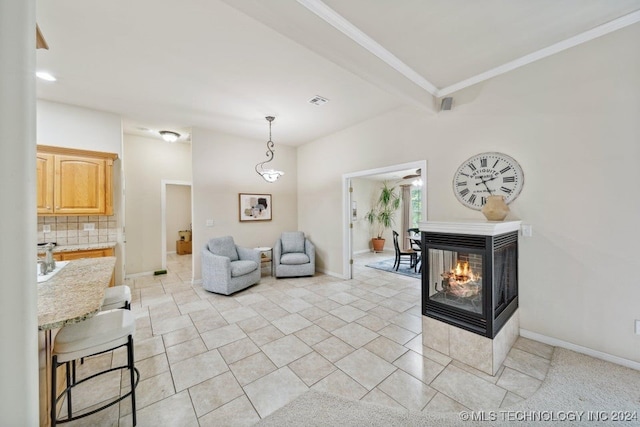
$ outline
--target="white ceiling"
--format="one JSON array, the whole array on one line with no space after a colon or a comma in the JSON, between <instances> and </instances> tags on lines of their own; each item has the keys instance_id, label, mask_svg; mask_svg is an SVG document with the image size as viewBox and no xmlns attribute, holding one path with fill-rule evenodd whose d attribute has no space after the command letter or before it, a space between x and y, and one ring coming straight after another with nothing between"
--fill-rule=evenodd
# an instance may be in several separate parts
<instances>
[{"instance_id":1,"label":"white ceiling","mask_svg":"<svg viewBox=\"0 0 640 427\"><path fill-rule=\"evenodd\" d=\"M301 145L405 104L419 105L429 114L437 113L437 96L454 96L457 90L597 36L640 21L640 0L323 0L227 0L137 1L37 0L37 21L51 49L37 51L37 69L51 72L59 81L52 83L38 81L37 92L39 98L117 113L125 119L125 132L152 135L139 128L174 130L187 135L191 127L201 127L261 140L269 136L265 115L274 115L273 138L276 144ZM317 94L331 100L321 107L306 102Z\"/></svg>"}]
</instances>

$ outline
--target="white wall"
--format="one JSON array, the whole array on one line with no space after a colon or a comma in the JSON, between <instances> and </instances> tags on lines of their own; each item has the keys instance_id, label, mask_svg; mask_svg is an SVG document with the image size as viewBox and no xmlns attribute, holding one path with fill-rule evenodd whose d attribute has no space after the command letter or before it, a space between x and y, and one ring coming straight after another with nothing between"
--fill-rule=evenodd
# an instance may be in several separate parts
<instances>
[{"instance_id":1,"label":"white wall","mask_svg":"<svg viewBox=\"0 0 640 427\"><path fill-rule=\"evenodd\" d=\"M264 141L256 141L208 130L194 128L192 132L193 168L193 243L194 275L196 279L201 278L200 252L207 240L213 237L232 235L237 245L248 247L272 246L283 231L303 230L313 242L318 237L305 228L298 228L296 154L296 150L292 147L278 144L277 133L272 136L276 145L273 167L284 171L285 175L274 183L267 183L254 170L256 163L263 161L266 148L266 132ZM272 221L239 222L239 193L272 194ZM213 227L205 227L207 218L215 222ZM314 200L314 205L319 207L324 204L324 200Z\"/></svg>"},{"instance_id":2,"label":"white wall","mask_svg":"<svg viewBox=\"0 0 640 427\"><path fill-rule=\"evenodd\" d=\"M533 225L533 236L520 241L520 326L530 331L631 360L640 362L640 336L634 334L633 321L640 318L640 287L635 273L625 273L629 267L638 265L637 252L640 230L636 223L640 209L640 198L636 197L640 173L637 163L640 156L640 25L637 24L454 94L454 110L433 115L411 108L399 109L301 147L298 153L300 227L312 232L322 253L325 268L337 274L343 271L341 255L342 223L340 178L342 174L426 158L428 165L428 218L434 220L468 218L483 219L480 212L467 209L457 202L452 190L452 177L457 167L470 156L487 151L501 151L520 161L525 173L524 191L511 205L510 218L517 218ZM311 200L324 200L318 208Z\"/></svg>"},{"instance_id":3,"label":"white wall","mask_svg":"<svg viewBox=\"0 0 640 427\"><path fill-rule=\"evenodd\" d=\"M0 192L3 198L2 220L0 224L0 272L2 270L0 308L0 335L2 342L0 350L0 426L38 426L38 341L37 318L37 289L33 267L36 256L36 215L35 114L35 35L33 24L35 20L35 0L17 2L0 0L0 123L2 137L0 141Z\"/></svg>"},{"instance_id":4,"label":"white wall","mask_svg":"<svg viewBox=\"0 0 640 427\"><path fill-rule=\"evenodd\" d=\"M191 148L189 144L181 143L168 143L158 139L126 134L124 134L124 167L127 186L125 195L126 235L127 244L126 251L126 275L156 271L162 268L162 248L166 243L162 241L161 200L162 180L191 181Z\"/></svg>"},{"instance_id":5,"label":"white wall","mask_svg":"<svg viewBox=\"0 0 640 427\"><path fill-rule=\"evenodd\" d=\"M176 252L176 241L181 239L178 232L184 230L188 230L191 223L191 186L187 185L182 185L166 184L166 249L167 253Z\"/></svg>"},{"instance_id":6,"label":"white wall","mask_svg":"<svg viewBox=\"0 0 640 427\"><path fill-rule=\"evenodd\" d=\"M117 222L118 236L115 250L117 259L115 279L117 284L121 283L123 279L123 240L122 229L124 217L122 199L123 178L122 161L123 156L122 145L122 130L121 117L116 114L60 103L43 100L37 100L37 143L41 145L47 145L113 153L119 154L113 166L113 216Z\"/></svg>"}]
</instances>

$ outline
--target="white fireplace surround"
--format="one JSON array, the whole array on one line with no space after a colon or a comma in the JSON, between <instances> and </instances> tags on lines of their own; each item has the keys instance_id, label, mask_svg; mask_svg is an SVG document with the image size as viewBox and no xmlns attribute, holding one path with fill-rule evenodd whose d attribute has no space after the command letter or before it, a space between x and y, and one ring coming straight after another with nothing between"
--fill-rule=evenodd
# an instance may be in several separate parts
<instances>
[{"instance_id":1,"label":"white fireplace surround","mask_svg":"<svg viewBox=\"0 0 640 427\"><path fill-rule=\"evenodd\" d=\"M494 221L462 220L454 221L430 221L419 223L419 227L420 231L438 233L449 233L475 235L493 236L509 232L519 231L521 224L521 220L507 221Z\"/></svg>"}]
</instances>

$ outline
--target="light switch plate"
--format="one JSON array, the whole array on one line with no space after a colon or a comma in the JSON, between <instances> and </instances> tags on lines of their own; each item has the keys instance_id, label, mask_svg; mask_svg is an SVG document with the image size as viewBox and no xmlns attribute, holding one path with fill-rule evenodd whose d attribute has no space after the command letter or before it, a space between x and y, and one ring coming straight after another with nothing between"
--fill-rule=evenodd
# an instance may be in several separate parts
<instances>
[{"instance_id":1,"label":"light switch plate","mask_svg":"<svg viewBox=\"0 0 640 427\"><path fill-rule=\"evenodd\" d=\"M212 219L207 219L206 222L206 226L209 227L213 227L214 225L214 220Z\"/></svg>"},{"instance_id":2,"label":"light switch plate","mask_svg":"<svg viewBox=\"0 0 640 427\"><path fill-rule=\"evenodd\" d=\"M46 233L52 232L51 231L51 226L47 224L45 225L43 225L43 232Z\"/></svg>"},{"instance_id":3,"label":"light switch plate","mask_svg":"<svg viewBox=\"0 0 640 427\"><path fill-rule=\"evenodd\" d=\"M95 224L93 223L83 223L83 231L91 231L95 230Z\"/></svg>"}]
</instances>

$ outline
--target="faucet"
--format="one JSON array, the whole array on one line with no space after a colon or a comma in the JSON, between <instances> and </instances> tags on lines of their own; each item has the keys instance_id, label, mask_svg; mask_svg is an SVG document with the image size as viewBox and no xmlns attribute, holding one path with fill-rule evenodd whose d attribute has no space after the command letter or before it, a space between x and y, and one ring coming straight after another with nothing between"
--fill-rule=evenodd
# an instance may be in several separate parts
<instances>
[{"instance_id":1,"label":"faucet","mask_svg":"<svg viewBox=\"0 0 640 427\"><path fill-rule=\"evenodd\" d=\"M45 250L45 260L44 262L46 267L44 275L45 274L49 273L55 269L56 265L55 261L53 257L53 250L54 246L52 243L48 243L44 246Z\"/></svg>"}]
</instances>

